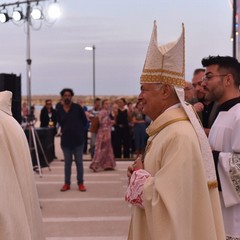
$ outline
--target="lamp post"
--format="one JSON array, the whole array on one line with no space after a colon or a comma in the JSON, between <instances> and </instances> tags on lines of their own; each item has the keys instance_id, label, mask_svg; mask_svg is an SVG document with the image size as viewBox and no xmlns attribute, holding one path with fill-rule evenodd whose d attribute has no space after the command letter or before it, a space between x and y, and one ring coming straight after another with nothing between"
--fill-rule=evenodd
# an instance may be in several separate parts
<instances>
[{"instance_id":1,"label":"lamp post","mask_svg":"<svg viewBox=\"0 0 240 240\"><path fill-rule=\"evenodd\" d=\"M28 1L26 10L26 14L27 30L26 48L26 60L27 66L26 66L27 84L27 97L28 111L28 115L32 114L31 113L31 62L32 64L31 55L31 50L30 45L31 47L30 38L30 27L31 23L30 10L31 7L29 1Z\"/></svg>"},{"instance_id":2,"label":"lamp post","mask_svg":"<svg viewBox=\"0 0 240 240\"><path fill-rule=\"evenodd\" d=\"M31 114L31 74L31 65L32 61L31 56L31 52L30 31L30 27L33 26L32 21L32 19L37 20L48 20L50 19L54 21L55 20L59 17L60 13L60 9L58 8L57 10L56 1L58 0L54 0L52 8L49 6L50 7L49 11L52 16L43 16L43 13L41 9L37 8L39 3L42 2L49 1L51 0L26 0L24 1L20 1L12 3L4 4L0 4L0 8L3 8L0 11L0 22L3 23L10 21L8 20L12 20L16 23L22 20L25 21L27 25L26 30L27 37L26 38L26 59L27 67L26 65L27 85L27 96L28 114ZM14 6L18 8L22 5L26 5L26 9L25 16L22 11L23 10L19 10L13 9L13 12L12 16L9 16L6 7L13 6ZM34 8L30 4L35 4ZM50 12L54 8L55 12Z\"/></svg>"},{"instance_id":3,"label":"lamp post","mask_svg":"<svg viewBox=\"0 0 240 240\"><path fill-rule=\"evenodd\" d=\"M44 20L48 20L47 15L43 18L43 13L38 4L44 1L50 1L48 0L26 0L24 1L20 1L13 3L4 4L0 5L0 22L3 23L10 21L8 20L12 20L16 23L22 20L26 22L26 32L27 36L26 41L26 58L27 68L26 66L27 74L27 96L28 114L28 118L27 120L29 124L28 127L29 132L28 135L29 146L31 154L31 156L34 151L36 158L37 164L37 168L39 172L40 176L42 176L39 154L38 153L38 144L42 152L46 165L50 168L40 140L36 130L33 123L34 117L33 113L31 110L31 67L32 59L31 61L30 40L30 29L31 25L34 28L32 20L39 20L37 19ZM51 20L54 20L59 16L60 12L59 7L57 10L56 1L58 0L54 0L54 4L49 6L49 17L55 18ZM6 7L14 5L12 16L9 16ZM26 5L26 10L24 15L19 5ZM50 9L52 12L54 7L55 9L54 13L53 11L50 17ZM36 4L33 7L32 4Z\"/></svg>"},{"instance_id":4,"label":"lamp post","mask_svg":"<svg viewBox=\"0 0 240 240\"><path fill-rule=\"evenodd\" d=\"M94 106L95 96L95 89L96 91L95 87L96 89L95 84L95 52L96 48L94 44L92 47L85 47L85 50L90 51L94 52L93 53L93 104Z\"/></svg>"}]
</instances>

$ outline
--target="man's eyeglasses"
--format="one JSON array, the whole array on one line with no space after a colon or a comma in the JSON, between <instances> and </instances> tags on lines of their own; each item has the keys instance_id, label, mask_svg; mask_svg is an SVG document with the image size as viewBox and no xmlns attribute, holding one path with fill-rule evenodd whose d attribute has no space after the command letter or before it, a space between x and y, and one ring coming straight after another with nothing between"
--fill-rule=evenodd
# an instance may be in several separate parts
<instances>
[{"instance_id":1,"label":"man's eyeglasses","mask_svg":"<svg viewBox=\"0 0 240 240\"><path fill-rule=\"evenodd\" d=\"M202 81L208 81L212 79L214 77L223 77L229 75L227 74L222 74L218 75L205 75L202 79Z\"/></svg>"}]
</instances>

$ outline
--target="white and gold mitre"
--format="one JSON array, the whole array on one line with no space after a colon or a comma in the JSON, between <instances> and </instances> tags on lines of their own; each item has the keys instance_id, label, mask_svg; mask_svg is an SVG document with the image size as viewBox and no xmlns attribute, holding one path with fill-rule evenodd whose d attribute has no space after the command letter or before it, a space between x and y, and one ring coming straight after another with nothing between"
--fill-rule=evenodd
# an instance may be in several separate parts
<instances>
[{"instance_id":1,"label":"white and gold mitre","mask_svg":"<svg viewBox=\"0 0 240 240\"><path fill-rule=\"evenodd\" d=\"M165 45L158 46L157 35L157 26L155 20L152 34L150 42L141 77L140 83L158 83L169 84L173 86L182 107L185 111L188 117L194 128L199 140L203 161L205 169L206 178L209 188L216 188L217 184L214 163L211 149L206 135L201 125L198 120L194 111L191 105L187 104L184 100L185 72L185 36L184 25L182 25L182 33L179 39L175 42L169 43Z\"/></svg>"},{"instance_id":2,"label":"white and gold mitre","mask_svg":"<svg viewBox=\"0 0 240 240\"><path fill-rule=\"evenodd\" d=\"M182 33L178 40L174 42L159 46L158 47L157 34L157 28L156 21L154 21L154 25L152 34L145 61L141 77L140 83L160 83L169 84L174 86L183 88L185 85L185 35L184 26L182 23Z\"/></svg>"}]
</instances>

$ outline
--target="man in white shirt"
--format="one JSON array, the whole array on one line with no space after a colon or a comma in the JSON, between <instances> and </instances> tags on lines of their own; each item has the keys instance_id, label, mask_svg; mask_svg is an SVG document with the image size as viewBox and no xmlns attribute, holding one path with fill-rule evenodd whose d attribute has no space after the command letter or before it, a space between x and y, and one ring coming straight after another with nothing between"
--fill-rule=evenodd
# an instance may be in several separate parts
<instances>
[{"instance_id":1,"label":"man in white shirt","mask_svg":"<svg viewBox=\"0 0 240 240\"><path fill-rule=\"evenodd\" d=\"M240 240L240 95L239 91L240 79L240 64L235 58L226 56L210 56L202 60L202 64L206 69L202 85L204 88L205 94L205 98L210 101L215 101L219 104L218 111L219 113L209 133L209 140L213 153L218 180L220 196L226 235L226 239L231 240Z\"/></svg>"}]
</instances>

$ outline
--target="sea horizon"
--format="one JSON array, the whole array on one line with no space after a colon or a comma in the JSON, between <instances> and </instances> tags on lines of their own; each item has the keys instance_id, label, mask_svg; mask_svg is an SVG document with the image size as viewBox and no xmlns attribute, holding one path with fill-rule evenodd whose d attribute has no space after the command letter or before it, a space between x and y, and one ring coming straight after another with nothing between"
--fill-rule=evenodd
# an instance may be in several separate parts
<instances>
[{"instance_id":1,"label":"sea horizon","mask_svg":"<svg viewBox=\"0 0 240 240\"><path fill-rule=\"evenodd\" d=\"M31 105L39 106L43 106L45 104L45 100L47 99L51 99L54 106L55 105L60 101L61 98L60 95L53 95L55 94L49 95L44 94L40 95L36 94L31 96ZM125 98L127 102L136 102L137 98L137 95L96 95L95 98L106 99L106 98L113 102L119 98L123 97L124 98ZM93 96L91 95L74 95L73 97L73 101L75 102L79 99L81 99L83 105L90 106L94 105L93 104ZM27 97L26 95L22 95L21 99L23 104L23 102L27 102Z\"/></svg>"}]
</instances>

